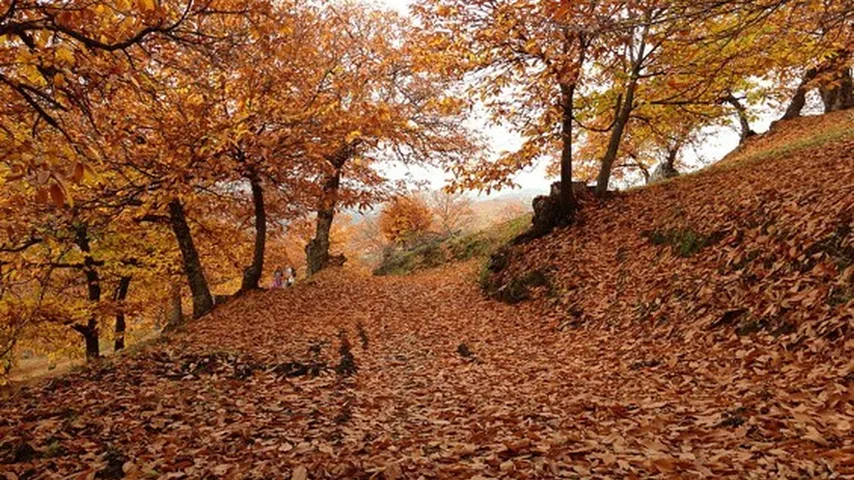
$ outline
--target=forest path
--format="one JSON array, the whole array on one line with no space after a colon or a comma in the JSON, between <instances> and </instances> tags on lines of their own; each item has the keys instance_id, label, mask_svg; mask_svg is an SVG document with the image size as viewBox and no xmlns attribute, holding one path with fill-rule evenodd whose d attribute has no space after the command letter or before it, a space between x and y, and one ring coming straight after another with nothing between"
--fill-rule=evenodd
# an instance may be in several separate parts
<instances>
[{"instance_id":1,"label":"forest path","mask_svg":"<svg viewBox=\"0 0 854 480\"><path fill-rule=\"evenodd\" d=\"M828 476L827 462L852 458L848 440L823 436L814 428L809 396L788 384L805 371L782 373L774 381L706 359L702 349L668 352L655 345L656 339L632 337L631 333L561 327L562 313L547 310L547 301L510 306L484 299L476 283L476 265L464 264L406 277L370 278L334 270L294 289L260 292L232 302L148 349L26 390L0 408L0 470L14 472L19 478L88 477L98 471L101 478L302 478L410 478L604 478L629 475L673 477L767 477L769 471ZM341 338L346 336L358 371L348 376L333 371L341 360ZM803 433L774 425L774 416L803 416ZM802 458L787 454L786 447L804 447L821 450ZM825 416L822 425L845 421Z\"/></svg>"}]
</instances>

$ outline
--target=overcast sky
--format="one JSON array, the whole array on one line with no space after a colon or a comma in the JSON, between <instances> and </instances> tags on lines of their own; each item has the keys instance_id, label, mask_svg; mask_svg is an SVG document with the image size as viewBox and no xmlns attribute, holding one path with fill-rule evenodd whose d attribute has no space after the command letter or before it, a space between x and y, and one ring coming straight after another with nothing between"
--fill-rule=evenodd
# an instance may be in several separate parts
<instances>
[{"instance_id":1,"label":"overcast sky","mask_svg":"<svg viewBox=\"0 0 854 480\"><path fill-rule=\"evenodd\" d=\"M409 4L412 3L410 0L377 0L379 4L384 4L403 13L407 13Z\"/></svg>"}]
</instances>

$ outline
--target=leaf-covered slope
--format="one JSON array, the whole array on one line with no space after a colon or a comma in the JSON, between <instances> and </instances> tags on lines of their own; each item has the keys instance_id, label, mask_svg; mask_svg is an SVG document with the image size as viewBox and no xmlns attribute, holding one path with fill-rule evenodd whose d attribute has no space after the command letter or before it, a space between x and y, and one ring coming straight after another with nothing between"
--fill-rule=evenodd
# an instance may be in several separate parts
<instances>
[{"instance_id":1,"label":"leaf-covered slope","mask_svg":"<svg viewBox=\"0 0 854 480\"><path fill-rule=\"evenodd\" d=\"M527 246L507 276L537 268L549 272L557 310L566 309L576 325L645 325L667 328L674 336L701 326L727 334L735 327L742 333L757 329L764 340L795 344L822 337L822 344L841 338L848 330L852 312L854 256L854 112L843 112L817 119L806 118L779 125L769 136L757 138L723 164L690 176L621 194L601 205L586 204L578 224Z\"/></svg>"},{"instance_id":2,"label":"leaf-covered slope","mask_svg":"<svg viewBox=\"0 0 854 480\"><path fill-rule=\"evenodd\" d=\"M782 456L780 444L799 447L785 450L802 458L817 458L809 445L833 449L831 465L844 458L850 475L854 453L850 421L854 408L850 402L854 361L854 111L781 123L770 134L754 139L721 164L694 175L623 193L601 205L585 204L579 224L525 246L496 282L505 285L524 272L543 271L548 277L548 287L538 302L549 308L556 323L571 336L601 333L614 343L612 353L638 368L639 375L648 370L667 370L696 405L719 401L733 410L716 420L740 425L736 431ZM696 386L683 383L686 374L717 392L713 399L697 396ZM826 472L810 470L807 474L820 476ZM685 425L697 425L689 415Z\"/></svg>"},{"instance_id":3,"label":"leaf-covered slope","mask_svg":"<svg viewBox=\"0 0 854 480\"><path fill-rule=\"evenodd\" d=\"M717 167L741 164L746 161L758 161L795 152L802 149L826 143L854 137L854 111L846 110L823 115L811 116L776 123L769 131L764 134L752 137L718 163Z\"/></svg>"}]
</instances>

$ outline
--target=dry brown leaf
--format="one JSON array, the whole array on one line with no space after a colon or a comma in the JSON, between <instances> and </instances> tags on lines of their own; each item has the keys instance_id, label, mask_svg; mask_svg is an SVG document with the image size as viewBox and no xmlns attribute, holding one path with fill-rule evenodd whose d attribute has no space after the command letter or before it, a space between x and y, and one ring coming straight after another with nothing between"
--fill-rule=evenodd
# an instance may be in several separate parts
<instances>
[{"instance_id":1,"label":"dry brown leaf","mask_svg":"<svg viewBox=\"0 0 854 480\"><path fill-rule=\"evenodd\" d=\"M306 467L301 465L294 468L291 475L291 480L308 480L308 473Z\"/></svg>"}]
</instances>

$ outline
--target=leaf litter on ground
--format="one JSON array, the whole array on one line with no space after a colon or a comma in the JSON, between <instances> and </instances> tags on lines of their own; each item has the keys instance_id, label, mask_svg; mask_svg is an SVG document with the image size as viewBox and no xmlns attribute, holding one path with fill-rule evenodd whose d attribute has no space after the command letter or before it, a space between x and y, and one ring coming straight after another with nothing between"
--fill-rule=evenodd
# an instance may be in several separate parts
<instances>
[{"instance_id":1,"label":"leaf litter on ground","mask_svg":"<svg viewBox=\"0 0 854 480\"><path fill-rule=\"evenodd\" d=\"M0 406L0 471L8 478L647 478L845 478L854 475L852 303L854 183L854 139L843 137L756 162L728 163L701 174L625 193L602 205L585 205L580 224L522 247L507 272L545 271L551 290L513 307L484 298L476 283L476 264L453 265L407 277L368 278L343 270L328 271L299 288L249 294L144 350L19 390Z\"/></svg>"}]
</instances>

